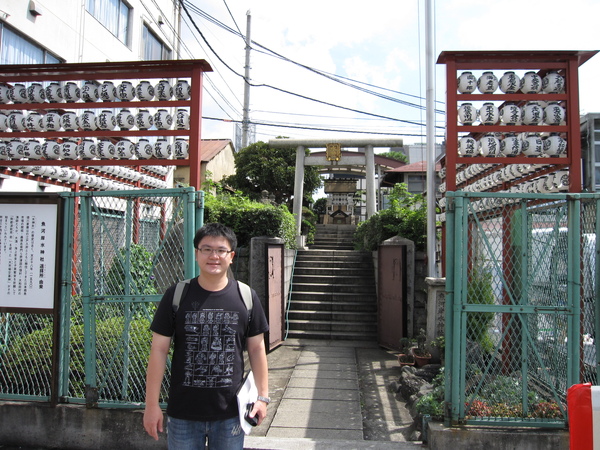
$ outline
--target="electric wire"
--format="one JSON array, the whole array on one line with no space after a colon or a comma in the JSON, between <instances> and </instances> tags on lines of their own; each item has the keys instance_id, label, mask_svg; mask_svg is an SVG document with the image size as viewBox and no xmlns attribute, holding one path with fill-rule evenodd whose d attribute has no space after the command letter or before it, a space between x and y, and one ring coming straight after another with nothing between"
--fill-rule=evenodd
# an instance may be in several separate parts
<instances>
[{"instance_id":1,"label":"electric wire","mask_svg":"<svg viewBox=\"0 0 600 450\"><path fill-rule=\"evenodd\" d=\"M233 22L237 29L239 34L242 35L242 33L231 11L228 5L226 0L223 0L223 2Z\"/></svg>"},{"instance_id":2,"label":"electric wire","mask_svg":"<svg viewBox=\"0 0 600 450\"><path fill-rule=\"evenodd\" d=\"M354 83L361 84L382 90L423 100L422 96L419 96L389 89L367 83L317 69L307 65L297 62L274 51L253 40L250 42L260 49L254 48L255 51L265 54L270 54L280 59L303 68L314 73L322 76L331 80L362 91L382 98L391 101L396 102L419 109L425 109L425 106L401 100L396 98L383 95L371 90L365 89L355 85ZM226 30L243 38L242 32L237 32L221 22L217 20L186 0L193 10L203 17ZM444 110L435 110L439 114L445 114ZM443 104L443 102L437 101L438 103Z\"/></svg>"},{"instance_id":3,"label":"electric wire","mask_svg":"<svg viewBox=\"0 0 600 450\"><path fill-rule=\"evenodd\" d=\"M202 17L236 35L243 36L239 30L237 32L204 12L188 1L184 0L179 0L182 7L192 25L202 40L219 61L231 72L235 75L243 79L246 77L236 71L228 64L221 57L210 44L192 17L186 5L192 9ZM286 94L329 106L382 119L424 127L422 123L380 115L338 105L309 97L267 84L248 83L253 87L266 87ZM380 94L373 91L361 88L350 83L340 82L343 84L390 101L399 102L411 107L422 108L422 106L416 104ZM330 79L336 81L337 76L331 75L305 65L293 61L280 55L253 41L251 42L268 51L289 62ZM284 126L258 122L250 122L254 125L275 126ZM285 127L291 128L312 129L316 129L311 127L303 127L290 125ZM365 131L361 133L372 134L384 134ZM436 110L437 113L446 114L442 111ZM322 129L325 131L336 131L338 130ZM407 134L400 134L394 133L394 135L409 135ZM436 126L436 128L445 128L442 126ZM352 131L348 130L348 132L361 132L359 131ZM423 136L422 132L416 136Z\"/></svg>"},{"instance_id":4,"label":"electric wire","mask_svg":"<svg viewBox=\"0 0 600 450\"><path fill-rule=\"evenodd\" d=\"M332 128L328 128L311 126L295 125L287 124L283 125L275 123L271 123L253 120L248 124L273 127L286 128L320 131L339 132L361 134L371 134L375 135L396 136L423 137L423 133L400 133L396 132L392 133L388 132L377 132L361 130L343 130ZM202 120L208 120L238 123L242 124L242 120L228 120L220 118L207 116L202 116ZM439 135L436 137L444 137L444 135Z\"/></svg>"}]
</instances>

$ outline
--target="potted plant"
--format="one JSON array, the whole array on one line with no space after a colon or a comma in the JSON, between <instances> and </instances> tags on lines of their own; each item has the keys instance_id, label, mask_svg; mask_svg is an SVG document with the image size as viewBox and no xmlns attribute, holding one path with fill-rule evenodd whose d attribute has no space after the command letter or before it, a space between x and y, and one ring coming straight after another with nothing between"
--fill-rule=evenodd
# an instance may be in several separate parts
<instances>
[{"instance_id":1,"label":"potted plant","mask_svg":"<svg viewBox=\"0 0 600 450\"><path fill-rule=\"evenodd\" d=\"M401 366L410 365L414 365L415 363L414 357L410 350L411 346L411 340L405 337L400 339L400 354L398 354L398 361Z\"/></svg>"},{"instance_id":2,"label":"potted plant","mask_svg":"<svg viewBox=\"0 0 600 450\"><path fill-rule=\"evenodd\" d=\"M417 367L421 367L429 363L432 356L426 347L425 344L427 338L424 330L421 328L417 337L417 347L412 347L412 352L415 358L415 362Z\"/></svg>"}]
</instances>

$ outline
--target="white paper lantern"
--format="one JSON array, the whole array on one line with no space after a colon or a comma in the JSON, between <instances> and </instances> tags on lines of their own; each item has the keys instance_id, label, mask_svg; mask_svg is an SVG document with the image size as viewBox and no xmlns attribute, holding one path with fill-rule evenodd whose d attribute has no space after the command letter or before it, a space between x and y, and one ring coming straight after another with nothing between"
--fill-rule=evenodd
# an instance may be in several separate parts
<instances>
[{"instance_id":1,"label":"white paper lantern","mask_svg":"<svg viewBox=\"0 0 600 450\"><path fill-rule=\"evenodd\" d=\"M477 81L477 87L480 92L484 94L491 94L495 92L498 88L499 82L497 78L493 72L487 71L481 75Z\"/></svg>"},{"instance_id":2,"label":"white paper lantern","mask_svg":"<svg viewBox=\"0 0 600 450\"><path fill-rule=\"evenodd\" d=\"M518 92L520 88L520 82L521 82L520 78L516 73L512 71L504 72L504 75L500 78L499 83L499 88L503 93L510 94Z\"/></svg>"},{"instance_id":3,"label":"white paper lantern","mask_svg":"<svg viewBox=\"0 0 600 450\"><path fill-rule=\"evenodd\" d=\"M485 102L479 110L479 116L480 122L484 125L494 125L498 122L499 118L499 112L498 108L494 104L490 102Z\"/></svg>"},{"instance_id":4,"label":"white paper lantern","mask_svg":"<svg viewBox=\"0 0 600 450\"><path fill-rule=\"evenodd\" d=\"M522 153L527 156L533 156L537 157L543 155L543 143L542 139L538 133L530 133L523 139L522 146Z\"/></svg>"},{"instance_id":5,"label":"white paper lantern","mask_svg":"<svg viewBox=\"0 0 600 450\"><path fill-rule=\"evenodd\" d=\"M467 71L462 73L457 79L457 89L459 93L465 94L469 94L475 91L477 84L477 77L471 72Z\"/></svg>"},{"instance_id":6,"label":"white paper lantern","mask_svg":"<svg viewBox=\"0 0 600 450\"><path fill-rule=\"evenodd\" d=\"M542 81L542 91L547 94L563 93L565 88L565 82L564 78L558 72L552 71L545 75Z\"/></svg>"},{"instance_id":7,"label":"white paper lantern","mask_svg":"<svg viewBox=\"0 0 600 450\"><path fill-rule=\"evenodd\" d=\"M64 99L69 103L76 102L81 99L81 91L78 85L74 82L68 82L64 85L62 94Z\"/></svg>"},{"instance_id":8,"label":"white paper lantern","mask_svg":"<svg viewBox=\"0 0 600 450\"><path fill-rule=\"evenodd\" d=\"M478 146L477 142L473 137L469 136L464 136L459 139L458 146L458 151L461 156L466 157L470 157L477 156L478 152Z\"/></svg>"},{"instance_id":9,"label":"white paper lantern","mask_svg":"<svg viewBox=\"0 0 600 450\"><path fill-rule=\"evenodd\" d=\"M474 107L472 103L464 103L459 106L458 112L458 117L460 122L464 125L471 125L477 121L478 114L478 110Z\"/></svg>"},{"instance_id":10,"label":"white paper lantern","mask_svg":"<svg viewBox=\"0 0 600 450\"><path fill-rule=\"evenodd\" d=\"M542 80L540 76L536 73L532 71L528 71L530 72L526 72L521 81L520 89L522 93L529 94L536 94L540 92L542 88Z\"/></svg>"},{"instance_id":11,"label":"white paper lantern","mask_svg":"<svg viewBox=\"0 0 600 450\"><path fill-rule=\"evenodd\" d=\"M490 133L482 137L479 141L479 151L482 156L487 157L495 157L500 156L500 143L498 139L494 135Z\"/></svg>"}]
</instances>

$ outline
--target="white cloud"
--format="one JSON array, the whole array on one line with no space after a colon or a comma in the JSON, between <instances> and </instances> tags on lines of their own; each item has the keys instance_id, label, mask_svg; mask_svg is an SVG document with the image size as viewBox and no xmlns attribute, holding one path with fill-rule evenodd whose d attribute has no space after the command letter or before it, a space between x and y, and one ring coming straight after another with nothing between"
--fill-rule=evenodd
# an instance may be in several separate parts
<instances>
[{"instance_id":1,"label":"white cloud","mask_svg":"<svg viewBox=\"0 0 600 450\"><path fill-rule=\"evenodd\" d=\"M308 0L295 4L278 0L227 0L228 5L242 32L246 31L246 10L252 13L252 39L284 56L311 67L416 96L425 96L425 43L424 2L420 0L386 0L356 1ZM509 0L499 3L470 0L435 1L435 35L436 57L445 50L588 50L600 48L600 36L597 32L600 3L596 0L584 0L532 2L520 0ZM268 84L313 98L385 116L414 121L423 120L424 112L364 94L254 50L251 59L251 77L253 83ZM362 115L332 108L261 87L251 89L251 119L352 128L386 129L398 132L417 132L420 128L388 121L381 123ZM196 17L198 24L212 31L206 35L222 58L239 73L243 73L244 45L243 40ZM600 66L600 54L580 68L581 111L600 111L600 102L596 81ZM242 101L243 81L220 66L212 54L210 59L228 81L232 94L215 74L209 75L235 106ZM199 7L229 26L234 26L222 0L194 0ZM300 137L327 134L292 129L286 130L258 126L257 138L264 140L278 134ZM226 137L233 127L229 125L205 121L204 137ZM436 64L437 99L443 101L445 96L445 80L444 67ZM224 117L223 113L205 96L205 115ZM404 100L424 104L424 100L402 96ZM192 57L200 58L208 56L199 51ZM274 115L263 111L281 112ZM236 118L241 118L241 109Z\"/></svg>"}]
</instances>

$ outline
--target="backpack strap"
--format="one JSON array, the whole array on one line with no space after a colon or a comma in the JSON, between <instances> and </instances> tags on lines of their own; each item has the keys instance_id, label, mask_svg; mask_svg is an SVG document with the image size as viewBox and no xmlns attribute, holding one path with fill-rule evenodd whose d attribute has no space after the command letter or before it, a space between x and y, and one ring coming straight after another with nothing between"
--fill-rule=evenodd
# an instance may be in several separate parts
<instances>
[{"instance_id":1,"label":"backpack strap","mask_svg":"<svg viewBox=\"0 0 600 450\"><path fill-rule=\"evenodd\" d=\"M192 279L189 279L178 282L175 288L172 305L173 313L177 312L179 305L182 299L186 294L190 283Z\"/></svg>"},{"instance_id":2,"label":"backpack strap","mask_svg":"<svg viewBox=\"0 0 600 450\"><path fill-rule=\"evenodd\" d=\"M249 322L251 319L253 305L253 301L252 292L250 286L240 281L237 281L240 294L244 302L249 313Z\"/></svg>"},{"instance_id":3,"label":"backpack strap","mask_svg":"<svg viewBox=\"0 0 600 450\"><path fill-rule=\"evenodd\" d=\"M175 288L172 305L173 311L175 313L177 312L179 305L182 299L186 294L190 283L192 279L189 279L178 282ZM249 313L249 319L250 321L253 306L253 302L252 293L250 286L242 282L237 281L238 285L238 289L240 294Z\"/></svg>"}]
</instances>

